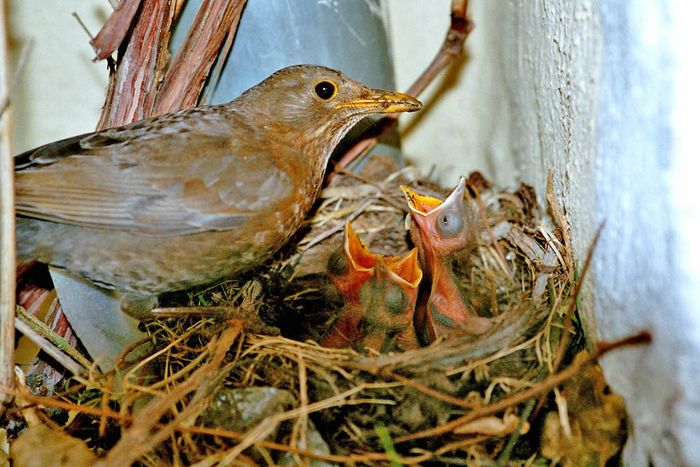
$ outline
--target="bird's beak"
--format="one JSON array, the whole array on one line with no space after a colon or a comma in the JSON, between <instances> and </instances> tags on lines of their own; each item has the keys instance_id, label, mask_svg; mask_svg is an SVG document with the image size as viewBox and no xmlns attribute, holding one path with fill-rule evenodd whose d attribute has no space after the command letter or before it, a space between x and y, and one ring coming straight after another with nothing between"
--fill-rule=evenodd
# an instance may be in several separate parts
<instances>
[{"instance_id":1,"label":"bird's beak","mask_svg":"<svg viewBox=\"0 0 700 467\"><path fill-rule=\"evenodd\" d=\"M466 181L464 177L460 177L459 183L444 201L428 195L423 195L416 192L406 186L402 185L401 188L406 198L408 206L412 214L417 214L418 216L425 217L429 215L434 215L448 207L459 202L463 198L466 185Z\"/></svg>"},{"instance_id":2,"label":"bird's beak","mask_svg":"<svg viewBox=\"0 0 700 467\"><path fill-rule=\"evenodd\" d=\"M402 257L386 257L385 262L388 269L397 276L404 283L411 288L417 288L422 280L423 274L418 261L418 249L414 248L409 253Z\"/></svg>"},{"instance_id":3,"label":"bird's beak","mask_svg":"<svg viewBox=\"0 0 700 467\"><path fill-rule=\"evenodd\" d=\"M383 113L414 112L422 109L422 103L413 97L403 93L397 92L391 92L383 90L372 89L368 89L361 98L340 103L335 106L336 109L351 107L364 114Z\"/></svg>"},{"instance_id":4,"label":"bird's beak","mask_svg":"<svg viewBox=\"0 0 700 467\"><path fill-rule=\"evenodd\" d=\"M352 228L350 222L348 221L345 226L344 247L345 254L351 263L353 271L370 271L376 265L376 256L370 252Z\"/></svg>"},{"instance_id":5,"label":"bird's beak","mask_svg":"<svg viewBox=\"0 0 700 467\"><path fill-rule=\"evenodd\" d=\"M443 200L427 195L423 195L416 192L407 186L403 185L400 187L404 194L409 208L412 214L424 217L441 205L443 204Z\"/></svg>"}]
</instances>

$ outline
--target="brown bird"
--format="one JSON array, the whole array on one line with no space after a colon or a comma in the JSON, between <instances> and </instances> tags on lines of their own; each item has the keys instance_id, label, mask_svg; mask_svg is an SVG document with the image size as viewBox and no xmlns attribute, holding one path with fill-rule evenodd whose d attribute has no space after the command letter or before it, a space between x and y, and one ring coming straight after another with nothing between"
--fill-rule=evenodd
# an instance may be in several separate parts
<instances>
[{"instance_id":1,"label":"brown bird","mask_svg":"<svg viewBox=\"0 0 700 467\"><path fill-rule=\"evenodd\" d=\"M444 201L431 196L419 194L405 186L401 187L407 199L412 221L410 229L413 242L419 246L424 270L430 282L430 293L426 301L418 306L416 313L416 327L421 340L428 343L440 338L448 337L458 334L482 334L491 328L492 324L489 319L478 316L466 303L463 291L455 274L453 266L460 253L474 247L477 232L476 213L473 205L465 200L465 180L462 176L457 186Z\"/></svg>"},{"instance_id":2,"label":"brown bird","mask_svg":"<svg viewBox=\"0 0 700 467\"><path fill-rule=\"evenodd\" d=\"M328 347L352 347L358 350L371 349L378 352L399 349L405 350L418 347L418 343L413 324L413 320L419 285L423 276L418 263L417 248L402 257L387 256L371 253L356 234L348 221L345 227L345 232L342 253L331 255L329 262L329 276L344 300L344 308L334 324L321 341L321 345Z\"/></svg>"},{"instance_id":3,"label":"brown bird","mask_svg":"<svg viewBox=\"0 0 700 467\"><path fill-rule=\"evenodd\" d=\"M133 315L142 315L157 306L157 295L220 280L262 263L281 247L298 228L317 197L331 151L352 126L367 115L419 110L422 104L408 95L369 88L334 70L320 66L300 65L281 69L228 104L198 107L160 116L121 127L72 137L23 153L15 158L18 256L20 261L34 259L77 273L102 286L122 292L121 308Z\"/></svg>"}]
</instances>

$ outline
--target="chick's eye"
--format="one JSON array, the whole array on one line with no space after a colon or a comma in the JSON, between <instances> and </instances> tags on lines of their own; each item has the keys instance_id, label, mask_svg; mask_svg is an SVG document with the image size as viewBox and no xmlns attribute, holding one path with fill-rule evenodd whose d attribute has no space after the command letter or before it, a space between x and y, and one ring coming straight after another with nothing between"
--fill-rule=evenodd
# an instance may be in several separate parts
<instances>
[{"instance_id":1,"label":"chick's eye","mask_svg":"<svg viewBox=\"0 0 700 467\"><path fill-rule=\"evenodd\" d=\"M403 289L399 286L395 284L391 284L385 291L384 297L388 308L392 313L396 314L400 313L405 310L408 300L406 295Z\"/></svg>"},{"instance_id":2,"label":"chick's eye","mask_svg":"<svg viewBox=\"0 0 700 467\"><path fill-rule=\"evenodd\" d=\"M348 265L347 261L342 253L337 250L330 255L327 266L330 274L334 276L340 276L345 275L348 271Z\"/></svg>"},{"instance_id":3,"label":"chick's eye","mask_svg":"<svg viewBox=\"0 0 700 467\"><path fill-rule=\"evenodd\" d=\"M439 235L445 238L453 237L461 232L462 228L462 220L458 213L452 212L445 212L438 216L436 220L436 229Z\"/></svg>"},{"instance_id":4,"label":"chick's eye","mask_svg":"<svg viewBox=\"0 0 700 467\"><path fill-rule=\"evenodd\" d=\"M328 100L335 96L336 92L337 92L337 88L336 84L330 81L321 81L315 85L314 90L315 94L320 98L324 100Z\"/></svg>"}]
</instances>

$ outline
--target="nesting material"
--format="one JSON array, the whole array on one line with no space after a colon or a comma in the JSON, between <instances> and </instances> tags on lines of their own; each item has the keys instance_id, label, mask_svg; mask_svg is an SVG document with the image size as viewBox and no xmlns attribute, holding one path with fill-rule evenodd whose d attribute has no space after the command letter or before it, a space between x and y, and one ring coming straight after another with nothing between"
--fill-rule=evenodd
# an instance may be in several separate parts
<instances>
[{"instance_id":1,"label":"nesting material","mask_svg":"<svg viewBox=\"0 0 700 467\"><path fill-rule=\"evenodd\" d=\"M537 425L547 418L549 431L565 438L552 416L561 421L561 394L517 400L518 393L531 389L568 362L584 343L574 310L574 264L565 240L566 221L559 213L552 223L546 220L531 188L524 185L514 192L497 190L475 173L467 184L479 208L479 232L476 248L460 261L459 277L473 308L496 323L485 335L459 337L414 350L384 354L321 347L317 344L343 306L326 275L327 256L340 246L343 226L348 219L372 251L387 255L403 255L412 248L405 228L406 204L399 186L405 184L440 197L450 192L421 179L412 169L400 169L389 158L372 159L359 174L338 173L323 192L314 215L295 241L271 263L236 280L173 300L198 305L234 304L241 313L232 318L196 318L165 320L147 324L149 352L137 358L125 354L119 372L80 380L72 379L50 399L38 399L27 392L22 401L47 407L32 424L45 424L82 440L107 463L154 465L294 465L314 461L316 466L350 463L365 465L492 462L505 461L531 462L543 457ZM246 330L246 317L258 316L280 329L281 335L254 334ZM615 437L606 438L606 457L610 457L623 438L622 423L613 424ZM227 411L217 418L217 406L235 404L241 415L233 422ZM548 438L546 455L562 458L564 454ZM14 412L17 433L24 412Z\"/></svg>"}]
</instances>

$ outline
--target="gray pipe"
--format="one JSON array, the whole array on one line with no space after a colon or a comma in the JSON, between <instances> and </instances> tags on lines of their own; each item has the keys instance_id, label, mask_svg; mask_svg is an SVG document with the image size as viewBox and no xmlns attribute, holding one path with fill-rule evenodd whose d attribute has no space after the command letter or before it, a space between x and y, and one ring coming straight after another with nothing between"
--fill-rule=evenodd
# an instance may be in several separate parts
<instances>
[{"instance_id":1,"label":"gray pipe","mask_svg":"<svg viewBox=\"0 0 700 467\"><path fill-rule=\"evenodd\" d=\"M305 63L322 65L337 69L369 86L390 89L395 87L392 59L380 0L349 1L329 0L249 0L244 9L232 49L226 60L220 79L215 83L208 83L205 93L212 95L208 103L216 104L228 102L278 69L291 65ZM201 0L189 0L183 10L178 25L173 33L172 49L173 53L185 38L188 28L201 4ZM381 143L371 153L381 152L399 158L397 134L395 130L381 138ZM365 120L347 136L336 152L342 150L372 123Z\"/></svg>"}]
</instances>

